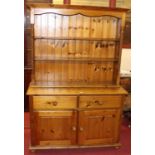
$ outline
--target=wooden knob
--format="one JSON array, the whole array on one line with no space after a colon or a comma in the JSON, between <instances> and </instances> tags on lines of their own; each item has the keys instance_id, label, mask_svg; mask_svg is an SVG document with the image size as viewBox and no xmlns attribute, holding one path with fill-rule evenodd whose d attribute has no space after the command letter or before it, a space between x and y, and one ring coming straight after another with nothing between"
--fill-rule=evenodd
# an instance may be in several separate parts
<instances>
[{"instance_id":1,"label":"wooden knob","mask_svg":"<svg viewBox=\"0 0 155 155\"><path fill-rule=\"evenodd\" d=\"M55 106L59 103L55 101L50 102L52 101L47 101L49 102L45 102L50 105L53 104L51 105Z\"/></svg>"},{"instance_id":2,"label":"wooden knob","mask_svg":"<svg viewBox=\"0 0 155 155\"><path fill-rule=\"evenodd\" d=\"M90 101L88 101L86 107L87 107L91 106L92 102Z\"/></svg>"},{"instance_id":3,"label":"wooden knob","mask_svg":"<svg viewBox=\"0 0 155 155\"><path fill-rule=\"evenodd\" d=\"M52 102L53 106L57 106L58 102L54 101Z\"/></svg>"},{"instance_id":4,"label":"wooden knob","mask_svg":"<svg viewBox=\"0 0 155 155\"><path fill-rule=\"evenodd\" d=\"M105 103L103 102L102 102L95 100L97 101L94 101L95 104L102 105Z\"/></svg>"},{"instance_id":5,"label":"wooden knob","mask_svg":"<svg viewBox=\"0 0 155 155\"><path fill-rule=\"evenodd\" d=\"M76 127L74 125L72 128L72 131L76 131Z\"/></svg>"},{"instance_id":6,"label":"wooden knob","mask_svg":"<svg viewBox=\"0 0 155 155\"><path fill-rule=\"evenodd\" d=\"M96 101L93 102L96 104L100 104L100 102L96 100Z\"/></svg>"},{"instance_id":7,"label":"wooden knob","mask_svg":"<svg viewBox=\"0 0 155 155\"><path fill-rule=\"evenodd\" d=\"M80 127L80 131L83 131L84 130L83 127Z\"/></svg>"}]
</instances>

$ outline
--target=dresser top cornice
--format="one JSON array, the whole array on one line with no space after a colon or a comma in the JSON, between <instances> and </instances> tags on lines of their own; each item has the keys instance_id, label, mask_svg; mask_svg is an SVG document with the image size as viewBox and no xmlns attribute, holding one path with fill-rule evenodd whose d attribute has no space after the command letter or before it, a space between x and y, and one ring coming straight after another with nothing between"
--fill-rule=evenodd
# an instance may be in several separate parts
<instances>
[{"instance_id":1,"label":"dresser top cornice","mask_svg":"<svg viewBox=\"0 0 155 155\"><path fill-rule=\"evenodd\" d=\"M106 7L94 6L90 6L74 5L63 5L59 4L45 3L35 3L29 2L25 5L27 5L27 7L32 8L52 8L67 9L78 9L82 10L80 9L89 10L100 10L115 11L122 12L126 12L130 9L124 8L112 8Z\"/></svg>"}]
</instances>

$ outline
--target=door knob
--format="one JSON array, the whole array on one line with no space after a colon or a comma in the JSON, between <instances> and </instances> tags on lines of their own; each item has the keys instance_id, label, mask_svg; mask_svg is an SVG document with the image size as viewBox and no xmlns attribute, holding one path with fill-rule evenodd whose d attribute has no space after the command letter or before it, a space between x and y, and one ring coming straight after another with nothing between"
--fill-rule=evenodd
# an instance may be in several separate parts
<instances>
[{"instance_id":1,"label":"door knob","mask_svg":"<svg viewBox=\"0 0 155 155\"><path fill-rule=\"evenodd\" d=\"M72 128L72 131L76 131L76 127L74 125Z\"/></svg>"},{"instance_id":2,"label":"door knob","mask_svg":"<svg viewBox=\"0 0 155 155\"><path fill-rule=\"evenodd\" d=\"M83 131L84 130L83 127L80 127L80 131Z\"/></svg>"}]
</instances>

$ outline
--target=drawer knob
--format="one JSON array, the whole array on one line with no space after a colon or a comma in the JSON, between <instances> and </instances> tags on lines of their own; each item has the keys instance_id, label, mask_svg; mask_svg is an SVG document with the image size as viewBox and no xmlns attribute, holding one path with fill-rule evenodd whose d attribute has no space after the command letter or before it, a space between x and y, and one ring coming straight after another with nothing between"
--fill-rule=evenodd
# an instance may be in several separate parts
<instances>
[{"instance_id":1,"label":"drawer knob","mask_svg":"<svg viewBox=\"0 0 155 155\"><path fill-rule=\"evenodd\" d=\"M102 105L105 103L103 102L102 102L95 100L97 101L94 101L95 104Z\"/></svg>"},{"instance_id":2,"label":"drawer knob","mask_svg":"<svg viewBox=\"0 0 155 155\"><path fill-rule=\"evenodd\" d=\"M51 105L52 103L53 106L57 106L58 103L55 101L52 102L48 101L47 104Z\"/></svg>"},{"instance_id":3,"label":"drawer knob","mask_svg":"<svg viewBox=\"0 0 155 155\"><path fill-rule=\"evenodd\" d=\"M91 106L92 102L87 102L86 108L87 107Z\"/></svg>"},{"instance_id":4,"label":"drawer knob","mask_svg":"<svg viewBox=\"0 0 155 155\"><path fill-rule=\"evenodd\" d=\"M53 106L57 106L58 103L55 101L52 102Z\"/></svg>"}]
</instances>

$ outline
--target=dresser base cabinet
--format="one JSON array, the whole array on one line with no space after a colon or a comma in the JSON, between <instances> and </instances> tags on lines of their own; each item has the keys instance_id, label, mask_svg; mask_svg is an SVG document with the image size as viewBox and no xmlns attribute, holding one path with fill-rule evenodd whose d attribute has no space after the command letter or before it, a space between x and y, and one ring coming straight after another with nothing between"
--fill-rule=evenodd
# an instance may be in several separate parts
<instances>
[{"instance_id":1,"label":"dresser base cabinet","mask_svg":"<svg viewBox=\"0 0 155 155\"><path fill-rule=\"evenodd\" d=\"M112 146L116 147L120 146L119 140L120 130L121 116L123 103L126 93L126 91L122 88L113 89L109 88L104 88L100 89L94 88L73 88L72 91L70 89L72 88L41 88L29 87L28 93L30 98L31 138L31 149L65 148L74 148L97 147L108 147ZM97 94L91 94L91 92L95 92ZM73 93L71 94L67 93L70 91Z\"/></svg>"}]
</instances>

